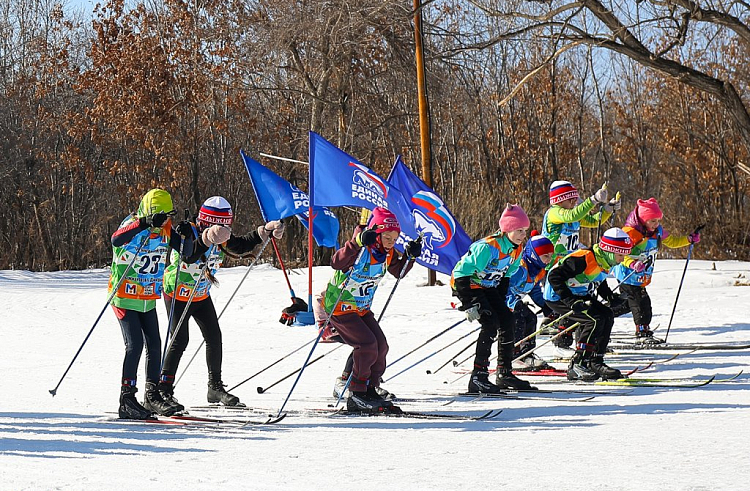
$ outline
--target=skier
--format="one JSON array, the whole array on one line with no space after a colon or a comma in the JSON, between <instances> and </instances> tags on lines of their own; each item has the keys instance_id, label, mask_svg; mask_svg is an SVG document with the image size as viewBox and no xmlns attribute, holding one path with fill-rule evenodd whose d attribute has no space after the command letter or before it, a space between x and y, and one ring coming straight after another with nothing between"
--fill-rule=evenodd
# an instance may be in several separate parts
<instances>
[{"instance_id":1,"label":"skier","mask_svg":"<svg viewBox=\"0 0 750 491\"><path fill-rule=\"evenodd\" d=\"M370 309L377 286L387 271L397 278L407 261L421 255L421 245L417 240L406 243L405 254L399 256L393 247L400 233L400 225L394 214L385 208L377 207L373 210L367 227L360 225L355 229L354 237L335 252L331 260L331 265L336 272L326 288L324 300L325 312L329 314L331 327L344 342L354 348L352 374L347 402L347 410L355 412L377 413L385 411L398 412L398 408L378 394L377 389L385 369L388 344L383 332ZM411 262L406 267L405 273L411 269Z\"/></svg>"},{"instance_id":2,"label":"skier","mask_svg":"<svg viewBox=\"0 0 750 491\"><path fill-rule=\"evenodd\" d=\"M519 266L523 242L530 224L528 217L520 206L508 204L499 219L499 230L491 235L473 243L453 269L451 280L453 295L458 297L462 304L459 309L464 311L469 321L479 320L481 327L477 343L474 365L468 387L469 393L500 393L503 389L534 390L529 383L514 376L511 365L513 352L515 319L506 302L510 277L515 273ZM495 385L488 380L489 359L493 343L499 332L498 362Z\"/></svg>"},{"instance_id":3,"label":"skier","mask_svg":"<svg viewBox=\"0 0 750 491\"><path fill-rule=\"evenodd\" d=\"M681 248L700 241L700 232L696 231L685 236L674 236L665 231L659 223L664 216L656 199L652 197L647 200L638 200L637 205L626 219L623 229L631 238L634 244L631 255L640 255L639 260L630 256L612 270L618 281L622 282L621 291L628 302L614 314L619 315L631 311L636 328L635 336L646 344L658 344L664 341L653 337L653 332L650 328L652 313L651 301L646 288L651 282L654 264L660 245L672 248Z\"/></svg>"},{"instance_id":4,"label":"skier","mask_svg":"<svg viewBox=\"0 0 750 491\"><path fill-rule=\"evenodd\" d=\"M533 231L530 238L523 250L519 267L511 277L506 302L508 307L513 313L515 320L515 337L516 343L536 331L537 317L525 303L521 301L524 296L528 295L536 305L540 307L544 315L549 315L552 311L546 304L542 295L541 286L546 275L546 266L551 261L554 251L554 247L549 239ZM523 358L517 359L522 355L536 347L535 336L514 349L513 359L518 361L513 361L512 368L518 371L535 371L548 369L549 365L534 353Z\"/></svg>"},{"instance_id":5,"label":"skier","mask_svg":"<svg viewBox=\"0 0 750 491\"><path fill-rule=\"evenodd\" d=\"M581 227L592 228L597 228L611 217L612 213L621 208L621 201L616 198L608 201L608 192L605 184L591 196L585 200L579 202L580 198L578 190L568 181L555 181L550 185L549 196L550 207L545 213L542 226L542 234L550 239L555 248L555 253L548 269L564 256L576 250L580 247L579 235ZM571 354L569 348L573 342L573 334L569 333L554 339L553 344L558 348L557 353L566 357ZM556 334L565 329L564 324L559 324L545 332L549 334ZM542 325L548 324L557 318L557 314L553 313L542 320ZM602 204L602 208L597 214L592 214L595 208Z\"/></svg>"},{"instance_id":6,"label":"skier","mask_svg":"<svg viewBox=\"0 0 750 491\"><path fill-rule=\"evenodd\" d=\"M611 308L598 301L595 297L595 292L612 305L624 301L608 287L606 278L611 268L623 261L625 255L630 253L633 243L629 236L619 228L611 228L602 235L598 244L590 248L580 249L571 253L558 262L549 272L544 291L544 298L550 308L561 316L573 312L567 319L571 322L579 322L579 340L567 371L567 379L574 380L618 379L622 377L621 371L608 367L603 361L614 320L614 315Z\"/></svg>"},{"instance_id":7,"label":"skier","mask_svg":"<svg viewBox=\"0 0 750 491\"><path fill-rule=\"evenodd\" d=\"M142 406L135 398L137 370L145 340L146 352L146 380L145 402L151 409L158 408L165 414L170 414L168 406L155 388L158 382L161 357L161 346L156 309L156 300L161 296L164 267L168 247L178 248L184 239L184 251L188 254L192 253L193 243L191 236L180 238L189 228L186 223L180 223L176 228L172 228L172 218L175 214L171 197L168 192L160 189L152 189L143 196L137 211L125 218L112 236L113 256L109 286L110 293L119 284L111 304L120 325L125 345L125 355L122 372L122 382L118 413L120 418L131 419L151 419L152 411ZM134 253L136 258L128 268Z\"/></svg>"},{"instance_id":8,"label":"skier","mask_svg":"<svg viewBox=\"0 0 750 491\"><path fill-rule=\"evenodd\" d=\"M221 376L223 351L222 336L215 308L210 293L211 286L216 283L215 276L225 255L235 258L246 257L260 244L269 239L271 235L278 239L283 236L284 224L279 221L271 221L241 237L232 233L233 211L226 199L218 195L205 200L198 213L196 223L190 229L195 241L194 250L179 262L177 251L173 251L170 263L164 276L166 309L169 313L174 305L170 330L173 339L166 353L157 390L170 407L168 411L174 412L183 411L184 407L174 397L174 379L182 356L189 342L189 317L193 318L200 329L206 345L206 362L208 370L208 382L207 399L209 403L220 403L227 406L236 406L240 404L239 398L226 392ZM187 306L187 313L179 330L177 325ZM186 303L195 289L191 304ZM180 266L179 278L176 278L178 262ZM156 413L163 414L158 408L152 408ZM205 267L205 273L201 277L201 272Z\"/></svg>"}]
</instances>

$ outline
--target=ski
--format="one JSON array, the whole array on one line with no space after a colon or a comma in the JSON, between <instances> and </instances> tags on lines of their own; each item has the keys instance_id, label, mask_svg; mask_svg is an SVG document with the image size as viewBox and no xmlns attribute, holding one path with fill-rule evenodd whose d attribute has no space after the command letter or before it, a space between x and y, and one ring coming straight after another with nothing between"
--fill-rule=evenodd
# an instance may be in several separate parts
<instances>
[{"instance_id":1,"label":"ski","mask_svg":"<svg viewBox=\"0 0 750 491\"><path fill-rule=\"evenodd\" d=\"M466 398L469 397L473 398L470 402L479 401L485 399L498 399L521 400L546 400L560 402L589 402L597 397L593 394L586 397L572 397L568 398L558 397L550 397L543 395L536 397L530 394L534 393L547 394L553 393L555 391L537 391L523 391L514 393L496 394L472 393L462 393L458 394L458 397ZM521 393L525 395L517 395Z\"/></svg>"},{"instance_id":2,"label":"ski","mask_svg":"<svg viewBox=\"0 0 750 491\"><path fill-rule=\"evenodd\" d=\"M354 416L391 417L403 418L424 419L444 419L468 421L477 421L493 419L502 413L502 409L493 409L479 415L472 416L468 414L446 413L438 413L415 411L387 412L377 413L354 412L342 408L332 412L328 416L334 417L341 416L350 417ZM319 412L326 412L326 410L322 410Z\"/></svg>"},{"instance_id":3,"label":"ski","mask_svg":"<svg viewBox=\"0 0 750 491\"><path fill-rule=\"evenodd\" d=\"M222 424L239 425L240 427L250 425L268 425L277 423L286 417L286 413L279 416L273 416L269 415L265 420L252 420L238 419L220 418L186 415L177 415L167 416L166 418L182 421L201 423L215 423Z\"/></svg>"},{"instance_id":4,"label":"ski","mask_svg":"<svg viewBox=\"0 0 750 491\"><path fill-rule=\"evenodd\" d=\"M652 382L656 383L661 382L702 382L708 379L704 378L688 377L665 378L639 378L623 379L618 380L629 380L647 382ZM737 373L725 378L717 378L719 375L714 375L710 377L713 383L727 382L732 381L740 377L745 372L742 370Z\"/></svg>"},{"instance_id":5,"label":"ski","mask_svg":"<svg viewBox=\"0 0 750 491\"><path fill-rule=\"evenodd\" d=\"M659 344L654 345L637 343L610 343L609 347L615 350L651 350L655 351L666 350L691 350L695 351L700 350L745 350L750 349L750 344L693 344L685 343L679 344L675 343Z\"/></svg>"},{"instance_id":6,"label":"ski","mask_svg":"<svg viewBox=\"0 0 750 491\"><path fill-rule=\"evenodd\" d=\"M671 381L667 380L659 381L651 381L639 379L624 379L601 381L595 382L596 385L613 386L647 387L683 388L697 388L705 386L713 382L715 377L711 377L711 378L704 380L692 382L688 380L677 380Z\"/></svg>"},{"instance_id":7,"label":"ski","mask_svg":"<svg viewBox=\"0 0 750 491\"><path fill-rule=\"evenodd\" d=\"M119 418L107 418L102 421L110 423L135 424L157 424L176 426L187 426L191 423L184 421L177 421L161 419L141 419Z\"/></svg>"}]
</instances>

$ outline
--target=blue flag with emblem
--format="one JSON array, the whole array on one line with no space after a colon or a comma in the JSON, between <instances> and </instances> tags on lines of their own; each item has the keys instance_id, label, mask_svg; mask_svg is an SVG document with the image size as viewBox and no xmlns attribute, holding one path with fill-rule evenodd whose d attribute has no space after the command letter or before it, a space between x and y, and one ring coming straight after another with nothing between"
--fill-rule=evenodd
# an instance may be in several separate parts
<instances>
[{"instance_id":1,"label":"blue flag with emblem","mask_svg":"<svg viewBox=\"0 0 750 491\"><path fill-rule=\"evenodd\" d=\"M241 151L241 155L247 170L260 207L261 213L265 221L278 220L294 215L307 227L308 223L309 199L307 194L255 160L251 158ZM313 207L313 236L318 246L338 248L339 222L335 214L325 207Z\"/></svg>"},{"instance_id":2,"label":"blue flag with emblem","mask_svg":"<svg viewBox=\"0 0 750 491\"><path fill-rule=\"evenodd\" d=\"M455 219L438 194L428 186L405 165L399 155L396 160L388 178L389 182L398 188L406 198L414 220L416 232L423 236L422 254L416 261L426 267L448 275L452 273L453 268L460 258L468 251L472 241ZM407 234L402 230L396 245L399 250L403 250L404 244L417 236Z\"/></svg>"},{"instance_id":3,"label":"blue flag with emblem","mask_svg":"<svg viewBox=\"0 0 750 491\"><path fill-rule=\"evenodd\" d=\"M349 205L371 209L381 207L389 209L398 219L402 231L413 237L417 235L414 225L411 210L400 190L363 164L316 133L310 132L310 196L313 206L340 206Z\"/></svg>"}]
</instances>

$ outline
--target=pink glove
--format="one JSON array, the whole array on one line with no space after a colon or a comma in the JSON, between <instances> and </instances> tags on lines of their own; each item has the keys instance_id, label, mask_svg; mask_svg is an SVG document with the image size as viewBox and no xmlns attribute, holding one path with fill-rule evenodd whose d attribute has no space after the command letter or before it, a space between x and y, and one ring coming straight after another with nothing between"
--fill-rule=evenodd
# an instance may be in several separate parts
<instances>
[{"instance_id":1,"label":"pink glove","mask_svg":"<svg viewBox=\"0 0 750 491\"><path fill-rule=\"evenodd\" d=\"M285 226L284 226L283 222L277 220L275 221L271 221L267 223L263 226L258 227L257 231L263 241L267 240L271 233L275 239L281 239L283 235Z\"/></svg>"},{"instance_id":2,"label":"pink glove","mask_svg":"<svg viewBox=\"0 0 750 491\"><path fill-rule=\"evenodd\" d=\"M636 260L631 263L629 267L636 272L639 273L643 272L646 268L646 264L640 260Z\"/></svg>"},{"instance_id":3,"label":"pink glove","mask_svg":"<svg viewBox=\"0 0 750 491\"><path fill-rule=\"evenodd\" d=\"M700 242L701 238L700 236L700 232L694 232L688 235L688 239L691 244L694 244Z\"/></svg>"},{"instance_id":4,"label":"pink glove","mask_svg":"<svg viewBox=\"0 0 750 491\"><path fill-rule=\"evenodd\" d=\"M230 238L231 234L231 230L227 227L219 225L213 225L203 231L202 235L202 239L205 245L218 244L222 244Z\"/></svg>"}]
</instances>

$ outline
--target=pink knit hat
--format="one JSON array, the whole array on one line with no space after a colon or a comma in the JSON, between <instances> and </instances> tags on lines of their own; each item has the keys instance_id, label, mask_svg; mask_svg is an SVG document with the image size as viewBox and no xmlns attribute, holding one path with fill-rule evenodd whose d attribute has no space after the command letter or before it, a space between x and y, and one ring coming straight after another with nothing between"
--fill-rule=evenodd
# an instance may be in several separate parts
<instances>
[{"instance_id":1,"label":"pink knit hat","mask_svg":"<svg viewBox=\"0 0 750 491\"><path fill-rule=\"evenodd\" d=\"M653 219L660 219L664 216L655 198L652 197L647 200L643 200L639 199L637 202L637 213L639 218L644 222Z\"/></svg>"},{"instance_id":2,"label":"pink knit hat","mask_svg":"<svg viewBox=\"0 0 750 491\"><path fill-rule=\"evenodd\" d=\"M388 231L395 231L400 233L400 225L395 215L387 209L380 207L376 207L372 212L369 224L370 227L379 226L377 232L380 233Z\"/></svg>"},{"instance_id":3,"label":"pink knit hat","mask_svg":"<svg viewBox=\"0 0 750 491\"><path fill-rule=\"evenodd\" d=\"M530 227L530 220L522 208L517 204L507 204L505 209L503 212L499 221L500 230L503 232L507 232Z\"/></svg>"}]
</instances>

